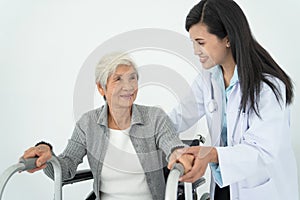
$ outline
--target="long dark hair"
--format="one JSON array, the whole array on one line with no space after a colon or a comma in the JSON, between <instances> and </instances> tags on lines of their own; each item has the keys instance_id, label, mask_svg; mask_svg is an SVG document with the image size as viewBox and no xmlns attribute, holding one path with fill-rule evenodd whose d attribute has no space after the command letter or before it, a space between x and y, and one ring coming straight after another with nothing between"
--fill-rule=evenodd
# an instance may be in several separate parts
<instances>
[{"instance_id":1,"label":"long dark hair","mask_svg":"<svg viewBox=\"0 0 300 200\"><path fill-rule=\"evenodd\" d=\"M259 96L261 89L261 83L264 82L271 88L275 95L278 102L283 99L279 89L265 75L271 75L281 80L286 85L286 104L291 104L293 99L293 87L292 82L288 75L283 71L270 55L253 37L247 20L241 8L232 0L202 0L191 9L186 19L186 30L188 31L195 24L200 22L205 24L208 28L208 32L215 35L221 39L228 36L233 57L238 67L238 74L240 81L242 96L240 106L241 110L245 110L248 100L250 103L250 108L259 116L258 104Z\"/></svg>"}]
</instances>

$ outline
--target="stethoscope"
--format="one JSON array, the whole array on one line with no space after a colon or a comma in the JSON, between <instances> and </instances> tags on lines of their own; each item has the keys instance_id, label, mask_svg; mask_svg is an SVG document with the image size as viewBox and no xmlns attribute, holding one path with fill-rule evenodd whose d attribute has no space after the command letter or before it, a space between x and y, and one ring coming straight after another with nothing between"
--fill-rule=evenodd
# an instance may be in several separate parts
<instances>
[{"instance_id":1,"label":"stethoscope","mask_svg":"<svg viewBox=\"0 0 300 200\"><path fill-rule=\"evenodd\" d=\"M217 111L218 107L217 103L215 99L214 92L214 90L212 82L212 74L210 74L210 80L209 80L211 88L210 87L211 98L209 102L207 104L207 110L211 113L213 113Z\"/></svg>"},{"instance_id":2,"label":"stethoscope","mask_svg":"<svg viewBox=\"0 0 300 200\"><path fill-rule=\"evenodd\" d=\"M213 84L212 83L212 73L210 76L210 81L209 79L210 84L210 88L211 98L209 102L207 104L207 108L208 112L213 113L217 111L218 109L218 105L216 100L215 100ZM241 113L245 113L245 110L244 110L241 112L240 108L239 110L235 120L235 123L233 127L232 139L234 142L234 138L237 131L237 128L238 122L240 118Z\"/></svg>"}]
</instances>

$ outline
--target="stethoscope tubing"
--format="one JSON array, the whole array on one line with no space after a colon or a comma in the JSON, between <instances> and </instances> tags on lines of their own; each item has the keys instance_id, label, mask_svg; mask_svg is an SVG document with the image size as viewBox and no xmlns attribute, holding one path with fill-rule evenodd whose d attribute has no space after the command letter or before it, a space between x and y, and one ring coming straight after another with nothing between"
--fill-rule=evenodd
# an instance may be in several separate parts
<instances>
[{"instance_id":1,"label":"stethoscope tubing","mask_svg":"<svg viewBox=\"0 0 300 200\"><path fill-rule=\"evenodd\" d=\"M214 90L212 82L212 72L209 77L210 77L209 82L210 80L210 87L211 99L207 104L207 110L211 113L213 113L217 111L218 109L218 105L216 100L215 99ZM241 109L239 109L237 115L235 119L235 123L233 129L232 136L232 140L233 142L237 131L237 126L240 119L241 111ZM242 113L245 113L245 110L243 110Z\"/></svg>"}]
</instances>

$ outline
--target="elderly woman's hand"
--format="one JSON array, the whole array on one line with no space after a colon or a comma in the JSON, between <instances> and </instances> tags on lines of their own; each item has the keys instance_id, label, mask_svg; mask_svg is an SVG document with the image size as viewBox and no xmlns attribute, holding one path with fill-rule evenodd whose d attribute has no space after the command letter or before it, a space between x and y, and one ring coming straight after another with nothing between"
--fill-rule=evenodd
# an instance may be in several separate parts
<instances>
[{"instance_id":1,"label":"elderly woman's hand","mask_svg":"<svg viewBox=\"0 0 300 200\"><path fill-rule=\"evenodd\" d=\"M177 148L176 150L174 150L170 157L168 165L168 169L172 169L173 165L176 163L181 163L184 167L184 174L185 174L191 170L194 162L194 156L191 154L183 154L182 151L181 152L182 148L179 152Z\"/></svg>"},{"instance_id":2,"label":"elderly woman's hand","mask_svg":"<svg viewBox=\"0 0 300 200\"><path fill-rule=\"evenodd\" d=\"M48 145L44 144L40 144L40 145L33 147L30 148L25 151L22 157L25 159L37 157L39 158L36 161L36 168L31 170L28 170L28 172L33 173L39 170L46 168L46 162L51 159L52 155L52 153L51 149Z\"/></svg>"},{"instance_id":3,"label":"elderly woman's hand","mask_svg":"<svg viewBox=\"0 0 300 200\"><path fill-rule=\"evenodd\" d=\"M194 160L192 168L179 179L180 181L187 182L194 182L204 175L209 163L218 163L218 156L217 151L215 147L205 146L195 146L187 148L179 149L178 148L177 153L178 155L182 154L182 156L185 155L192 155L194 156Z\"/></svg>"}]
</instances>

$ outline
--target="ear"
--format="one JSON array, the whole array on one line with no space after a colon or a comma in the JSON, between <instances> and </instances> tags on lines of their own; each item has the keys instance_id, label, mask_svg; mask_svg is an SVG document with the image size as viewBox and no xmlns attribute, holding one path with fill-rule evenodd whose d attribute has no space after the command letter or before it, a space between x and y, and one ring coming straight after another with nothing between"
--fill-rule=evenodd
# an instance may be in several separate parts
<instances>
[{"instance_id":1,"label":"ear","mask_svg":"<svg viewBox=\"0 0 300 200\"><path fill-rule=\"evenodd\" d=\"M226 36L226 47L229 48L230 46L230 42L228 36Z\"/></svg>"},{"instance_id":2,"label":"ear","mask_svg":"<svg viewBox=\"0 0 300 200\"><path fill-rule=\"evenodd\" d=\"M100 83L95 84L97 85L97 88L99 92L102 96L105 96L105 91L104 90L100 84Z\"/></svg>"}]
</instances>

